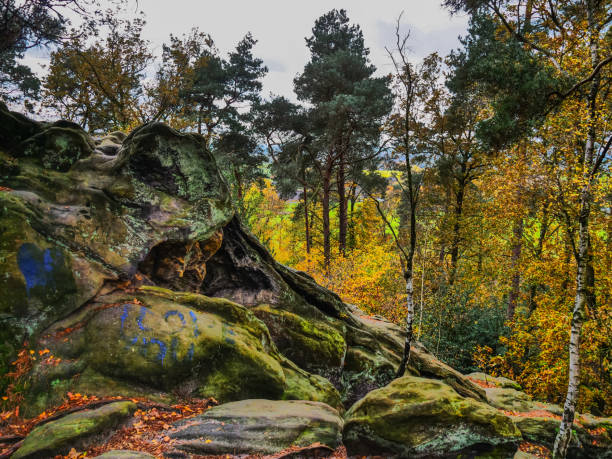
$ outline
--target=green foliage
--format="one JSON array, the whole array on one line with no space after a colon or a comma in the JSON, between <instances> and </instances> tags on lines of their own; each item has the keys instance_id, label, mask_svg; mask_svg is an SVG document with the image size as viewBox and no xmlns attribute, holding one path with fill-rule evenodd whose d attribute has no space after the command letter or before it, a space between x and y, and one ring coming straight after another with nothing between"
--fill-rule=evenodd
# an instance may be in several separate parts
<instances>
[{"instance_id":1,"label":"green foliage","mask_svg":"<svg viewBox=\"0 0 612 459\"><path fill-rule=\"evenodd\" d=\"M67 27L70 23L65 13L67 6L85 16L85 7L89 2L85 0L27 0L23 1L3 0L0 4L0 98L8 102L23 102L27 110L32 110L31 100L39 98L40 80L28 66L19 62L28 49L43 46L61 41Z\"/></svg>"},{"instance_id":2,"label":"green foliage","mask_svg":"<svg viewBox=\"0 0 612 459\"><path fill-rule=\"evenodd\" d=\"M560 82L554 75L554 68L528 51L523 44L513 37L505 36L500 30L500 24L484 13L471 16L468 35L461 40L464 49L451 53L449 58L452 74L447 84L452 93L458 96L477 90L480 98L489 98L494 113L492 117L480 122L477 129L477 135L488 146L499 148L510 145L519 138L529 134L542 122L547 111L551 109L554 99L552 95L558 90Z\"/></svg>"},{"instance_id":3,"label":"green foliage","mask_svg":"<svg viewBox=\"0 0 612 459\"><path fill-rule=\"evenodd\" d=\"M24 54L13 51L5 51L0 54L0 95L6 102L15 102L22 101L28 111L33 111L32 99L38 99L41 84L39 80L29 67L17 62Z\"/></svg>"},{"instance_id":4,"label":"green foliage","mask_svg":"<svg viewBox=\"0 0 612 459\"><path fill-rule=\"evenodd\" d=\"M257 42L249 32L237 45L234 51L230 52L227 59L220 56L211 39L207 38L207 47L202 47L193 65L190 77L183 79L180 96L189 107L188 113L196 124L199 133L205 125L209 140L215 130L224 128L229 129L236 128L244 118L238 108L251 104L258 100L262 85L261 80L267 72L262 60L253 56L252 50Z\"/></svg>"},{"instance_id":5,"label":"green foliage","mask_svg":"<svg viewBox=\"0 0 612 459\"><path fill-rule=\"evenodd\" d=\"M499 337L507 331L505 324L505 305L497 300L493 300L490 304L478 302L471 291L461 287L449 287L444 284L431 300L431 304L424 307L421 340L429 350L446 363L464 373L468 373L479 370L473 359L473 354L478 346L486 346L497 347L496 353L502 350L497 343Z\"/></svg>"},{"instance_id":6,"label":"green foliage","mask_svg":"<svg viewBox=\"0 0 612 459\"><path fill-rule=\"evenodd\" d=\"M222 134L215 143L213 147L217 157L219 166L224 175L232 187L236 198L239 205L242 205L242 201L245 189L252 183L256 181L261 181L264 177L261 167L265 159L265 157L252 136L247 133L233 130Z\"/></svg>"}]
</instances>

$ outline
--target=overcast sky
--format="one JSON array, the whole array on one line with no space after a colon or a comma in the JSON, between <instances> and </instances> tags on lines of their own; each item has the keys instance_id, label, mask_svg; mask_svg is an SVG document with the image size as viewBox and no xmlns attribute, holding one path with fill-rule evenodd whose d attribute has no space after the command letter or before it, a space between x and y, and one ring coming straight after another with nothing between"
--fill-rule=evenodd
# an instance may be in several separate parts
<instances>
[{"instance_id":1,"label":"overcast sky","mask_svg":"<svg viewBox=\"0 0 612 459\"><path fill-rule=\"evenodd\" d=\"M440 7L441 0L347 0L343 2L318 0L297 1L291 0L139 0L139 6L146 14L147 25L144 30L144 38L150 40L156 56L161 54L161 44L167 41L170 33L181 36L195 26L212 36L218 48L224 53L232 49L249 30L258 41L254 51L255 55L263 59L270 70L264 81L264 97L271 93L292 97L292 80L303 68L309 57L304 38L311 35L311 30L317 18L333 8L346 9L351 22L359 24L363 31L366 43L371 52L371 59L382 74L390 71L389 60L383 47L393 45L396 19L403 9L402 27L404 31L411 30L410 45L416 59L438 50L443 56L459 45L457 37L465 34L467 19L462 16L451 17L447 10ZM27 57L27 61L33 64L45 62L48 53L39 51Z\"/></svg>"}]
</instances>

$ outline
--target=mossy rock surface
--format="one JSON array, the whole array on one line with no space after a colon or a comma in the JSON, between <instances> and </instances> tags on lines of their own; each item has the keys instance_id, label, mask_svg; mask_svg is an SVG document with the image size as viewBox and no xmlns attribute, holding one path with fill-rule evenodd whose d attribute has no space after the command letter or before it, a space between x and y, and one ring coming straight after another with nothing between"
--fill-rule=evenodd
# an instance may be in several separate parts
<instances>
[{"instance_id":1,"label":"mossy rock surface","mask_svg":"<svg viewBox=\"0 0 612 459\"><path fill-rule=\"evenodd\" d=\"M411 364L416 369L416 373L423 377L433 378L441 380L450 386L462 396L485 402L487 401L485 390L453 368L438 359L417 342L411 349Z\"/></svg>"},{"instance_id":2,"label":"mossy rock surface","mask_svg":"<svg viewBox=\"0 0 612 459\"><path fill-rule=\"evenodd\" d=\"M339 405L339 394L327 380L311 375L283 357L272 343L266 326L245 307L224 299L212 298L190 293L179 293L156 287L144 287L132 294L118 293L103 296L64 320L55 323L39 342L39 347L49 349L54 359L61 359L60 363L38 362L30 373L24 378L27 391L25 411L34 414L57 402L65 391L79 391L100 396L111 395L139 396L168 401L176 394L187 396L213 397L222 402L256 397L318 400Z\"/></svg>"},{"instance_id":3,"label":"mossy rock surface","mask_svg":"<svg viewBox=\"0 0 612 459\"><path fill-rule=\"evenodd\" d=\"M542 409L544 405L534 402L531 397L525 393L512 388L493 387L495 388L485 388L488 403L497 408L509 411L526 412Z\"/></svg>"},{"instance_id":4,"label":"mossy rock surface","mask_svg":"<svg viewBox=\"0 0 612 459\"><path fill-rule=\"evenodd\" d=\"M109 404L96 409L79 411L37 427L27 436L23 444L10 458L15 459L44 459L67 453L73 447L83 447L95 436L108 431L127 419L136 409L136 405L128 400Z\"/></svg>"},{"instance_id":5,"label":"mossy rock surface","mask_svg":"<svg viewBox=\"0 0 612 459\"><path fill-rule=\"evenodd\" d=\"M539 411L546 411L553 415L562 416L563 410L560 406L548 403L533 400L532 397L524 392L511 388L498 387L484 388L486 394L488 403L496 408L508 411L524 413Z\"/></svg>"},{"instance_id":6,"label":"mossy rock surface","mask_svg":"<svg viewBox=\"0 0 612 459\"><path fill-rule=\"evenodd\" d=\"M395 380L385 387L371 392L352 407L346 414L343 438L349 455L374 455L387 454L402 457L428 457L447 454L473 454L490 455L503 454L511 458L521 437L520 432L509 418L487 404L460 395L448 385L442 382L418 377L407 376Z\"/></svg>"},{"instance_id":7,"label":"mossy rock surface","mask_svg":"<svg viewBox=\"0 0 612 459\"><path fill-rule=\"evenodd\" d=\"M78 125L59 125L55 124L45 128L40 132L24 141L19 149L21 155L33 159L38 162L46 169L54 170L62 172L67 172L78 160L90 156L93 152L94 143L87 133L81 129Z\"/></svg>"},{"instance_id":8,"label":"mossy rock surface","mask_svg":"<svg viewBox=\"0 0 612 459\"><path fill-rule=\"evenodd\" d=\"M326 404L308 401L276 401L256 399L223 404L208 410L205 414L177 423L168 435L175 440L174 447L187 453L201 455L242 454L273 454L290 447L305 447L317 442L334 449L342 443L342 419L337 411Z\"/></svg>"},{"instance_id":9,"label":"mossy rock surface","mask_svg":"<svg viewBox=\"0 0 612 459\"><path fill-rule=\"evenodd\" d=\"M321 320L305 318L281 308L274 308L268 305L262 305L252 309L253 313L266 324L279 350L287 357L302 367L308 369L324 368L329 369L342 366L345 358L347 345L343 335L335 328Z\"/></svg>"},{"instance_id":10,"label":"mossy rock surface","mask_svg":"<svg viewBox=\"0 0 612 459\"><path fill-rule=\"evenodd\" d=\"M517 451L513 458L514 459L538 459L538 456L525 452L521 451Z\"/></svg>"}]
</instances>

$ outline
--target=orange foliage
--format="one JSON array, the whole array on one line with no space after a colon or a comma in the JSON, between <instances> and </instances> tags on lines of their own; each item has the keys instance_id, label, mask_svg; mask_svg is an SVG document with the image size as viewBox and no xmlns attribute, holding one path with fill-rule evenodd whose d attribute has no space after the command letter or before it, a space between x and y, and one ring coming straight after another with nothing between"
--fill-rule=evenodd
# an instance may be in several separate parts
<instances>
[{"instance_id":1,"label":"orange foliage","mask_svg":"<svg viewBox=\"0 0 612 459\"><path fill-rule=\"evenodd\" d=\"M190 400L185 403L168 406L151 402L144 398L104 397L67 392L63 403L56 407L49 409L30 419L19 419L19 407L9 413L0 417L0 438L17 439L25 437L36 426L79 410L95 408L108 403L124 400L130 400L142 407L134 413L137 422L132 423L116 432L108 441L101 445L95 445L85 452L72 451L67 457L75 458L90 457L114 449L132 449L138 451L148 452L159 456L164 451L171 447L170 439L161 435L161 431L170 428L170 423L201 414L209 408L217 404L215 398ZM7 454L14 450L15 445L5 446L0 443L0 456Z\"/></svg>"}]
</instances>

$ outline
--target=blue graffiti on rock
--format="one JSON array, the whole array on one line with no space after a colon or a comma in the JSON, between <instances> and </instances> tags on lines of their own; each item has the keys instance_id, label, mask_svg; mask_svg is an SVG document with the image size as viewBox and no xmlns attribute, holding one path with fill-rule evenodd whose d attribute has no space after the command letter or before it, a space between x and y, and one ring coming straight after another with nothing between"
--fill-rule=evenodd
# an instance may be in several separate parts
<instances>
[{"instance_id":1,"label":"blue graffiti on rock","mask_svg":"<svg viewBox=\"0 0 612 459\"><path fill-rule=\"evenodd\" d=\"M34 244L30 243L25 243L20 246L17 255L17 263L26 283L26 291L29 297L32 288L39 287L57 289L55 282L55 277L56 271L64 266L64 260L62 252L57 248L53 248L42 250Z\"/></svg>"},{"instance_id":2,"label":"blue graffiti on rock","mask_svg":"<svg viewBox=\"0 0 612 459\"><path fill-rule=\"evenodd\" d=\"M169 310L164 315L164 319L167 323L171 318L179 318L171 323L177 324L175 332L179 332L191 325L193 337L188 349L186 356L181 360L178 355L179 340L177 336L173 336L169 343L154 335L154 330L145 325L147 315L151 312L146 306L127 303L122 305L122 312L120 318L120 333L123 339L129 343L128 348L132 347L136 347L143 356L147 357L152 345L156 347L157 352L154 357L163 366L166 357L169 352L171 358L176 362L188 360L193 360L195 352L195 344L194 339L200 335L197 322L197 316L193 311L189 311L191 322L189 326L183 314L177 310ZM127 323L130 319L135 321L138 330L137 335L133 336L129 335Z\"/></svg>"}]
</instances>

